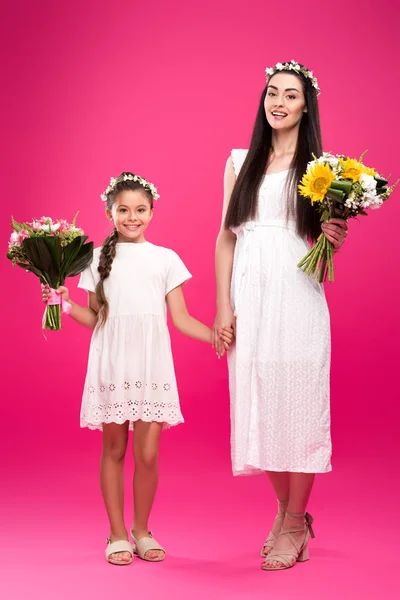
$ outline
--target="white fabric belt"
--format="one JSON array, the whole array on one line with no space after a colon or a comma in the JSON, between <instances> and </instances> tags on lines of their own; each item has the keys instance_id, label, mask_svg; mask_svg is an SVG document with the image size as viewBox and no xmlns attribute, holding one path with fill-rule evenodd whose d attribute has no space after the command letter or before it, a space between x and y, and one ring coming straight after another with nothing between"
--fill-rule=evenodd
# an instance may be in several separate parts
<instances>
[{"instance_id":1,"label":"white fabric belt","mask_svg":"<svg viewBox=\"0 0 400 600\"><path fill-rule=\"evenodd\" d=\"M245 222L242 226L244 231L253 231L259 227L278 227L292 230L296 230L296 221L287 221L283 219L266 219L268 220L256 221L251 221Z\"/></svg>"}]
</instances>

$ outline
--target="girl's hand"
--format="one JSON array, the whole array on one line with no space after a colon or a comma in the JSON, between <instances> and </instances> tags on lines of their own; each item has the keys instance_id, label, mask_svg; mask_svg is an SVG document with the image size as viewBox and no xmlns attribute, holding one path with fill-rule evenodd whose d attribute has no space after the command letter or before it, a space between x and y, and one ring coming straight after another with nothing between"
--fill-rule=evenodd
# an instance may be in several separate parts
<instances>
[{"instance_id":1,"label":"girl's hand","mask_svg":"<svg viewBox=\"0 0 400 600\"><path fill-rule=\"evenodd\" d=\"M345 240L348 234L348 226L347 222L343 219L336 218L332 218L328 220L330 221L323 222L321 226L322 231L327 239L334 245L335 252L339 251Z\"/></svg>"},{"instance_id":2,"label":"girl's hand","mask_svg":"<svg viewBox=\"0 0 400 600\"><path fill-rule=\"evenodd\" d=\"M69 302L70 298L69 297L69 289L63 286L59 286L61 287L57 288L56 293L61 295L64 302ZM50 296L50 286L46 284L47 285L42 285L42 301L47 304L48 300Z\"/></svg>"},{"instance_id":3,"label":"girl's hand","mask_svg":"<svg viewBox=\"0 0 400 600\"><path fill-rule=\"evenodd\" d=\"M224 327L220 330L219 334L220 338L224 344L225 349L228 350L233 341L234 337L234 331L233 327Z\"/></svg>"},{"instance_id":4,"label":"girl's hand","mask_svg":"<svg viewBox=\"0 0 400 600\"><path fill-rule=\"evenodd\" d=\"M222 330L227 330L232 329L233 335L234 336L236 332L236 319L233 311L230 305L228 305L223 308L218 310L214 323L212 345L216 352L219 357L223 356L225 349L224 341L221 335Z\"/></svg>"}]
</instances>

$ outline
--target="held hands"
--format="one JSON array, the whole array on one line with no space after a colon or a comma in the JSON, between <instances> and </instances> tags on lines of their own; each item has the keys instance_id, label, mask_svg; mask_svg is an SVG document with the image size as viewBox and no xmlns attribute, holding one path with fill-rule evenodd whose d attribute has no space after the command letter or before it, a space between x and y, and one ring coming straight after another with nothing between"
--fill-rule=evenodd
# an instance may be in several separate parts
<instances>
[{"instance_id":1,"label":"held hands","mask_svg":"<svg viewBox=\"0 0 400 600\"><path fill-rule=\"evenodd\" d=\"M234 337L234 331L232 327L228 326L225 326L221 328L220 327L218 336L219 336L218 340L222 348L219 352L217 349L217 355L220 359L224 354L226 350L228 350L233 341ZM213 347L215 347L214 345L213 343Z\"/></svg>"},{"instance_id":2,"label":"held hands","mask_svg":"<svg viewBox=\"0 0 400 600\"><path fill-rule=\"evenodd\" d=\"M328 220L330 221L323 222L321 226L322 231L329 242L333 244L335 252L339 251L345 240L348 234L348 226L347 222L343 219L336 218L332 218Z\"/></svg>"},{"instance_id":3,"label":"held hands","mask_svg":"<svg viewBox=\"0 0 400 600\"><path fill-rule=\"evenodd\" d=\"M61 286L55 290L57 294L61 295L62 299L65 303L70 301L69 292L68 288L64 287L65 286ZM51 294L50 291L50 286L46 284L47 285L42 285L42 301L47 304L49 298Z\"/></svg>"},{"instance_id":4,"label":"held hands","mask_svg":"<svg viewBox=\"0 0 400 600\"><path fill-rule=\"evenodd\" d=\"M212 346L216 351L218 358L221 358L230 347L234 340L236 332L236 319L230 305L219 310L215 319L212 340Z\"/></svg>"}]
</instances>

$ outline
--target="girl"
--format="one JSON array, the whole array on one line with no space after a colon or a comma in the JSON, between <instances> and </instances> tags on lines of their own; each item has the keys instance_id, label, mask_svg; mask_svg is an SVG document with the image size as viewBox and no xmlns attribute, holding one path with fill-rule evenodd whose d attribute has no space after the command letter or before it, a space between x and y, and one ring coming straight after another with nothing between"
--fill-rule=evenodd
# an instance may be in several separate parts
<instances>
[{"instance_id":1,"label":"girl","mask_svg":"<svg viewBox=\"0 0 400 600\"><path fill-rule=\"evenodd\" d=\"M144 234L153 216L153 200L158 198L156 188L141 177L125 171L117 179L113 178L102 197L106 205L106 216L113 222L114 228L101 247L95 250L92 265L82 273L79 286L88 291L88 309L71 301L67 287L60 287L57 291L71 306L70 316L80 324L93 329L81 414L81 426L102 430L102 452L100 472L101 488L110 524L110 533L105 554L110 563L118 565L131 564L134 553L146 561L162 561L166 553L149 531L148 521L157 486L160 430L183 422L177 390L166 317L166 303L175 327L186 335L211 344L213 331L189 315L185 303L181 286L192 276L174 251L146 242ZM134 429L134 448L135 470L133 482L134 502L134 521L131 530L133 546L129 543L124 521L123 500L124 495L123 466L130 427ZM233 332L227 329L221 332L221 356L232 340ZM43 290L43 300L47 302L49 290L46 286Z\"/></svg>"},{"instance_id":2,"label":"girl","mask_svg":"<svg viewBox=\"0 0 400 600\"><path fill-rule=\"evenodd\" d=\"M308 249L307 238L314 241L322 231L338 251L347 235L347 223L339 218L321 226L317 212L308 201L298 195L297 186L313 154L322 155L322 149L317 96L320 90L312 72L292 60L267 70L267 84L262 94L249 150L233 150L225 169L223 216L216 251L217 311L214 333L214 345L220 353L223 347L219 339L220 327L232 325L236 331L236 347L229 355L233 471L235 475L266 472L278 499L278 513L262 550L264 570L285 569L307 559L312 519L306 509L316 473L331 471L330 409L329 404L330 337L329 315L322 286L296 267Z\"/></svg>"}]
</instances>

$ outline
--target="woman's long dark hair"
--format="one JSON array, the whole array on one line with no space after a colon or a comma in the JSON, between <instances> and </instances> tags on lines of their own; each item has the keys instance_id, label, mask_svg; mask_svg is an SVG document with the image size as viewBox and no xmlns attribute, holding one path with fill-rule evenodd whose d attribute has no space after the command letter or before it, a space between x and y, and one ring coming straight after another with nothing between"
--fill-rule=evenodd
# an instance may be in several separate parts
<instances>
[{"instance_id":1,"label":"woman's long dark hair","mask_svg":"<svg viewBox=\"0 0 400 600\"><path fill-rule=\"evenodd\" d=\"M287 217L295 217L297 232L300 236L315 240L321 232L319 215L309 200L300 196L297 187L307 167L307 163L312 159L312 153L319 157L322 153L322 147L319 111L316 91L310 80L301 75L291 71L289 72L299 78L302 84L306 101L307 111L303 116L300 124L297 145L292 161L286 186L288 212ZM236 227L248 220L252 219L257 215L258 193L272 147L272 129L266 118L264 104L268 87L268 83L262 93L248 152L235 184L227 211L225 222L225 228Z\"/></svg>"}]
</instances>

